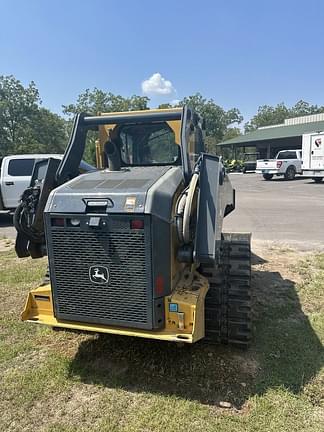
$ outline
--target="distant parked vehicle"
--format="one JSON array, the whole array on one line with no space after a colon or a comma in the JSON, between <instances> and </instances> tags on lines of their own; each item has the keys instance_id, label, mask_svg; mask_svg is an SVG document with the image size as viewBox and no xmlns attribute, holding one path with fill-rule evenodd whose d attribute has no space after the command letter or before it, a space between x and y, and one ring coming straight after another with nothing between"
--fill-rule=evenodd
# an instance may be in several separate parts
<instances>
[{"instance_id":1,"label":"distant parked vehicle","mask_svg":"<svg viewBox=\"0 0 324 432\"><path fill-rule=\"evenodd\" d=\"M241 160L232 159L228 159L223 161L224 166L227 172L241 172L243 168L243 161Z\"/></svg>"},{"instance_id":2,"label":"distant parked vehicle","mask_svg":"<svg viewBox=\"0 0 324 432\"><path fill-rule=\"evenodd\" d=\"M22 194L29 185L31 180L32 173L35 162L46 159L50 157L57 159L62 159L63 156L59 154L28 154L26 155L17 155L7 156L2 159L0 178L0 211L5 211L9 212L14 210L18 205ZM87 172L96 168L81 160L80 168L80 172Z\"/></svg>"},{"instance_id":3,"label":"distant parked vehicle","mask_svg":"<svg viewBox=\"0 0 324 432\"><path fill-rule=\"evenodd\" d=\"M298 150L283 150L278 153L275 159L267 159L257 160L256 173L262 174L265 180L271 180L274 175L279 176L283 176L287 180L293 180L297 174L302 174L302 150L296 149Z\"/></svg>"},{"instance_id":4,"label":"distant parked vehicle","mask_svg":"<svg viewBox=\"0 0 324 432\"><path fill-rule=\"evenodd\" d=\"M243 173L245 173L249 171L254 171L256 170L257 160L260 155L259 153L245 153L244 155L243 170L242 168Z\"/></svg>"},{"instance_id":5,"label":"distant parked vehicle","mask_svg":"<svg viewBox=\"0 0 324 432\"><path fill-rule=\"evenodd\" d=\"M302 167L303 175L312 177L315 182L318 183L322 182L324 175L324 132L319 133L304 134L302 139L303 162Z\"/></svg>"}]
</instances>

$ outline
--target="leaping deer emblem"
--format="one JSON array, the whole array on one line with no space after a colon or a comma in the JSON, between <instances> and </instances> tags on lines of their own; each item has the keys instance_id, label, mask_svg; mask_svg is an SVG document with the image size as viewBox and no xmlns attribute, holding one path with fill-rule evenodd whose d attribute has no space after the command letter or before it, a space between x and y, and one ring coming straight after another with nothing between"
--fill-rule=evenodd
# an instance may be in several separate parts
<instances>
[{"instance_id":1,"label":"leaping deer emblem","mask_svg":"<svg viewBox=\"0 0 324 432\"><path fill-rule=\"evenodd\" d=\"M103 283L107 283L109 279L109 272L107 267L91 267L89 272L90 280L93 282Z\"/></svg>"}]
</instances>

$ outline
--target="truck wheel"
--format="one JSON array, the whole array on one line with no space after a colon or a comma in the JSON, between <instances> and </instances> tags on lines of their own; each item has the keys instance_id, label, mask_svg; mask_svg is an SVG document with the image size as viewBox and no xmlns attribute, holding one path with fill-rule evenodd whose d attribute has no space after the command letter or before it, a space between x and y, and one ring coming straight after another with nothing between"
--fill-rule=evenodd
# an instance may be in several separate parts
<instances>
[{"instance_id":1,"label":"truck wheel","mask_svg":"<svg viewBox=\"0 0 324 432\"><path fill-rule=\"evenodd\" d=\"M247 348L250 343L252 334L251 315L251 263L250 236L243 234L224 234L222 253L222 261L220 266L202 264L200 268L201 273L209 280L210 288L206 296L205 305L205 340L210 343L217 344L230 344L237 347L243 348Z\"/></svg>"},{"instance_id":2,"label":"truck wheel","mask_svg":"<svg viewBox=\"0 0 324 432\"><path fill-rule=\"evenodd\" d=\"M322 177L314 177L313 179L315 183L321 183L323 179Z\"/></svg>"},{"instance_id":3,"label":"truck wheel","mask_svg":"<svg viewBox=\"0 0 324 432\"><path fill-rule=\"evenodd\" d=\"M293 180L295 179L296 171L295 167L293 166L289 166L286 171L284 175L285 180Z\"/></svg>"},{"instance_id":4,"label":"truck wheel","mask_svg":"<svg viewBox=\"0 0 324 432\"><path fill-rule=\"evenodd\" d=\"M269 179L270 181L273 177L273 174L263 174L263 178L268 181Z\"/></svg>"}]
</instances>

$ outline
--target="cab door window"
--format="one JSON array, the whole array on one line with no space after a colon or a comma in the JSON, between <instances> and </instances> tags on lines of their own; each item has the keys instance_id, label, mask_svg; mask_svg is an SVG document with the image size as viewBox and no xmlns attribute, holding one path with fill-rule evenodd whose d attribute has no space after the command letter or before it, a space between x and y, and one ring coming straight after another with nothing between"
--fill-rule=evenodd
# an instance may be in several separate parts
<instances>
[{"instance_id":1,"label":"cab door window","mask_svg":"<svg viewBox=\"0 0 324 432\"><path fill-rule=\"evenodd\" d=\"M8 170L8 175L17 177L21 176L31 176L33 170L35 159L12 159L9 161Z\"/></svg>"}]
</instances>

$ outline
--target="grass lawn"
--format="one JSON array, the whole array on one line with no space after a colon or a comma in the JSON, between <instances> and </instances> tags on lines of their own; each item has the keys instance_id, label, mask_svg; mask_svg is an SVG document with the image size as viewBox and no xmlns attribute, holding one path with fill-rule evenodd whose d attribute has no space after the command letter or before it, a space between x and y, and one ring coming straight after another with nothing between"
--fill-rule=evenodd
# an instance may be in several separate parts
<instances>
[{"instance_id":1,"label":"grass lawn","mask_svg":"<svg viewBox=\"0 0 324 432\"><path fill-rule=\"evenodd\" d=\"M296 250L264 249L254 257L253 276L255 315L255 326L253 346L249 351L244 352L226 347L213 347L201 343L183 346L132 338L72 333L21 322L19 317L29 289L36 286L44 275L46 260L17 259L12 249L0 252L0 431L55 431L59 432L88 431L134 432L221 431L290 431L324 431L324 255L299 254ZM223 401L231 403L231 408L220 408Z\"/></svg>"}]
</instances>

